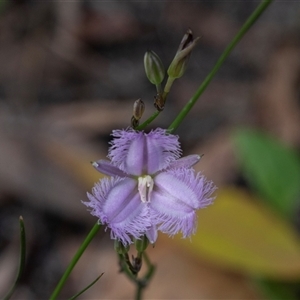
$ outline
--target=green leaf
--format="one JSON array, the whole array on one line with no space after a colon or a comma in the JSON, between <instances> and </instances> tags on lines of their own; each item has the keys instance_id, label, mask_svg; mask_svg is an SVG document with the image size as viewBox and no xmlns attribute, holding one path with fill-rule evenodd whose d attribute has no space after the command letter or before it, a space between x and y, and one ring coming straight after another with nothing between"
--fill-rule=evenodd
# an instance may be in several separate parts
<instances>
[{"instance_id":1,"label":"green leaf","mask_svg":"<svg viewBox=\"0 0 300 300\"><path fill-rule=\"evenodd\" d=\"M26 241L25 228L23 218L21 215L19 219L20 231L20 255L18 272L14 283L10 290L9 291L3 299L6 300L10 299L14 292L19 282L24 270L26 257Z\"/></svg>"},{"instance_id":2,"label":"green leaf","mask_svg":"<svg viewBox=\"0 0 300 300\"><path fill-rule=\"evenodd\" d=\"M297 202L299 203L300 189L300 159L293 150L289 149L274 139L258 131L245 129L237 132L234 136L234 138L242 171L249 182L257 191L262 198L283 214L291 218L294 216Z\"/></svg>"},{"instance_id":3,"label":"green leaf","mask_svg":"<svg viewBox=\"0 0 300 300\"><path fill-rule=\"evenodd\" d=\"M68 278L75 266L86 249L95 236L102 226L102 225L98 223L98 220L96 223L88 234L87 236L76 252L68 266L57 285L49 299L53 300L57 299L58 296L65 284Z\"/></svg>"},{"instance_id":4,"label":"green leaf","mask_svg":"<svg viewBox=\"0 0 300 300\"><path fill-rule=\"evenodd\" d=\"M68 299L70 300L74 300L84 293L87 290L91 287L102 277L104 273L103 273L99 275L95 280L82 290L75 295Z\"/></svg>"},{"instance_id":5,"label":"green leaf","mask_svg":"<svg viewBox=\"0 0 300 300\"><path fill-rule=\"evenodd\" d=\"M254 283L255 283L259 286L263 293L268 299L273 300L278 300L282 299L282 300L286 299L291 300L297 300L299 299L298 294L299 286L299 282L287 283L283 282L273 281L262 279L254 279Z\"/></svg>"},{"instance_id":6,"label":"green leaf","mask_svg":"<svg viewBox=\"0 0 300 300\"><path fill-rule=\"evenodd\" d=\"M195 236L192 237L192 243L182 239L176 238L182 245L200 257L205 258L221 266L237 271L259 277L263 277L276 279L295 280L300 279L300 240L295 230L290 224L259 201L242 190L231 188L233 189L219 189L215 203L206 209L200 210L198 215L199 223L199 229Z\"/></svg>"}]
</instances>

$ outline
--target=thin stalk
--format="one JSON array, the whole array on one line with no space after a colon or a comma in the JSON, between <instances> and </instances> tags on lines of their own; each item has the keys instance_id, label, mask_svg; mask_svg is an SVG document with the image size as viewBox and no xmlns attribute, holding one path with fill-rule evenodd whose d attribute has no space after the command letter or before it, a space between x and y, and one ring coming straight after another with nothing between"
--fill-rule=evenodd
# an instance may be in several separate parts
<instances>
[{"instance_id":1,"label":"thin stalk","mask_svg":"<svg viewBox=\"0 0 300 300\"><path fill-rule=\"evenodd\" d=\"M124 256L125 255L119 254L119 258L120 262L121 270L128 278L136 284L137 284L138 281L135 274L132 273L131 268L128 264Z\"/></svg>"},{"instance_id":2,"label":"thin stalk","mask_svg":"<svg viewBox=\"0 0 300 300\"><path fill-rule=\"evenodd\" d=\"M151 116L144 122L135 128L137 130L141 130L143 129L151 123L160 113L161 112L157 111L156 112L151 115L153 116Z\"/></svg>"},{"instance_id":3,"label":"thin stalk","mask_svg":"<svg viewBox=\"0 0 300 300\"><path fill-rule=\"evenodd\" d=\"M167 131L172 132L176 129L192 108L202 94L226 59L237 44L246 33L257 20L260 16L271 3L274 0L263 0L256 9L250 16L230 43L226 48L220 57L211 71L208 75L195 93L178 115L169 127Z\"/></svg>"},{"instance_id":4,"label":"thin stalk","mask_svg":"<svg viewBox=\"0 0 300 300\"><path fill-rule=\"evenodd\" d=\"M50 297L50 300L55 300L59 294L66 282L70 274L82 255L86 249L101 227L101 226L102 225L97 222L93 227L79 248L70 263L62 277L57 285L55 289Z\"/></svg>"},{"instance_id":5,"label":"thin stalk","mask_svg":"<svg viewBox=\"0 0 300 300\"><path fill-rule=\"evenodd\" d=\"M162 94L164 101L165 103L168 94L175 79L173 78L168 77L163 93L161 90L161 85L157 86L156 85L157 91L157 93ZM147 120L135 128L137 130L141 130L145 128L153 121L157 118L161 111L157 111L151 115Z\"/></svg>"},{"instance_id":6,"label":"thin stalk","mask_svg":"<svg viewBox=\"0 0 300 300\"><path fill-rule=\"evenodd\" d=\"M143 286L141 284L137 284L137 288L135 298L135 300L142 300L142 296Z\"/></svg>"},{"instance_id":7,"label":"thin stalk","mask_svg":"<svg viewBox=\"0 0 300 300\"><path fill-rule=\"evenodd\" d=\"M171 88L175 79L175 78L168 77L166 84L164 88L163 95L164 100L166 101L167 96L170 91Z\"/></svg>"},{"instance_id":8,"label":"thin stalk","mask_svg":"<svg viewBox=\"0 0 300 300\"><path fill-rule=\"evenodd\" d=\"M143 290L147 287L149 282L152 278L154 274L155 270L155 266L151 263L149 258L145 251L144 253L143 251L143 257L147 266L148 269L147 272L142 279L140 279L138 284L137 287L135 300L141 300L142 298L142 294Z\"/></svg>"},{"instance_id":9,"label":"thin stalk","mask_svg":"<svg viewBox=\"0 0 300 300\"><path fill-rule=\"evenodd\" d=\"M155 271L155 267L150 261L150 260L145 252L141 252L137 254L140 255L145 261L147 267L147 271L145 275L141 278L136 277L139 274L136 274L131 270L132 266L127 257L121 254L118 254L120 262L121 270L126 276L126 277L134 283L136 287L135 300L141 300L142 298L142 293L143 291L147 286L149 282L153 276Z\"/></svg>"},{"instance_id":10,"label":"thin stalk","mask_svg":"<svg viewBox=\"0 0 300 300\"><path fill-rule=\"evenodd\" d=\"M162 89L161 84L157 84L156 87L156 89L158 94L162 94Z\"/></svg>"}]
</instances>

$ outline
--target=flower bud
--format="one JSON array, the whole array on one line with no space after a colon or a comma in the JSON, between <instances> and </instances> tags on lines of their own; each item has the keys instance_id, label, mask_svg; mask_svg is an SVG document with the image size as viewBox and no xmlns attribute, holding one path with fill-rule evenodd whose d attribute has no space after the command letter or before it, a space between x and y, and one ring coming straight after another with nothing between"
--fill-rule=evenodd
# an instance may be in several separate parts
<instances>
[{"instance_id":1,"label":"flower bud","mask_svg":"<svg viewBox=\"0 0 300 300\"><path fill-rule=\"evenodd\" d=\"M155 52L151 51L147 51L144 56L144 65L146 74L150 82L155 85L159 85L163 81L165 74L165 70L160 58L159 57Z\"/></svg>"},{"instance_id":2,"label":"flower bud","mask_svg":"<svg viewBox=\"0 0 300 300\"><path fill-rule=\"evenodd\" d=\"M115 240L114 244L114 248L117 253L122 255L128 253L130 247L128 246L130 245L124 246L123 243L118 240Z\"/></svg>"},{"instance_id":3,"label":"flower bud","mask_svg":"<svg viewBox=\"0 0 300 300\"><path fill-rule=\"evenodd\" d=\"M135 246L136 250L140 253L143 253L147 248L149 244L149 241L145 234L144 236L143 235L140 239L136 239L135 242Z\"/></svg>"},{"instance_id":4,"label":"flower bud","mask_svg":"<svg viewBox=\"0 0 300 300\"><path fill-rule=\"evenodd\" d=\"M174 58L168 69L168 73L169 77L174 78L180 78L184 73L186 69L187 65L191 52L198 42L199 38L193 39L193 35L191 29L188 29L183 38L181 42Z\"/></svg>"},{"instance_id":5,"label":"flower bud","mask_svg":"<svg viewBox=\"0 0 300 300\"><path fill-rule=\"evenodd\" d=\"M139 120L142 116L144 112L145 108L145 104L144 103L141 99L140 97L139 99L134 102L133 109L133 117L137 120Z\"/></svg>"}]
</instances>

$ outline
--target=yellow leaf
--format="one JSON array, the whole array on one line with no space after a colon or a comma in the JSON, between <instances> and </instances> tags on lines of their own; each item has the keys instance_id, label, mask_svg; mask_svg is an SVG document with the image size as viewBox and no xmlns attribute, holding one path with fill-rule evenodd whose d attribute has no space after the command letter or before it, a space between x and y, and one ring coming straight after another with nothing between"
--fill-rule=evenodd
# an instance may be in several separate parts
<instances>
[{"instance_id":1,"label":"yellow leaf","mask_svg":"<svg viewBox=\"0 0 300 300\"><path fill-rule=\"evenodd\" d=\"M220 265L228 267L234 270L249 273L253 275L263 276L276 279L281 279L292 280L300 278L300 239L293 227L288 223L270 210L270 209L242 190L231 188L219 190L214 204L206 209L200 210L198 216L199 224L199 228L191 243L178 238L175 239L201 257L205 257Z\"/></svg>"}]
</instances>

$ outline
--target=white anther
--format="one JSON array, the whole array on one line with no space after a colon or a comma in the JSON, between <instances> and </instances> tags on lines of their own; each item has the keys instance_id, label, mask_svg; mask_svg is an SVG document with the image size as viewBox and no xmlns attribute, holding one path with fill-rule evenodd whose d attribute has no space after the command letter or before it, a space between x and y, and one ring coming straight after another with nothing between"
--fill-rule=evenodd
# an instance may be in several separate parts
<instances>
[{"instance_id":1,"label":"white anther","mask_svg":"<svg viewBox=\"0 0 300 300\"><path fill-rule=\"evenodd\" d=\"M153 189L154 183L153 179L148 175L146 175L146 176L138 178L138 189L142 203L146 203L150 202L151 198L151 194Z\"/></svg>"}]
</instances>

